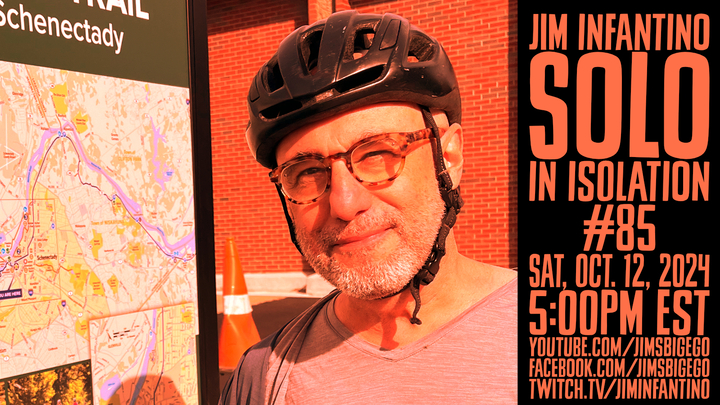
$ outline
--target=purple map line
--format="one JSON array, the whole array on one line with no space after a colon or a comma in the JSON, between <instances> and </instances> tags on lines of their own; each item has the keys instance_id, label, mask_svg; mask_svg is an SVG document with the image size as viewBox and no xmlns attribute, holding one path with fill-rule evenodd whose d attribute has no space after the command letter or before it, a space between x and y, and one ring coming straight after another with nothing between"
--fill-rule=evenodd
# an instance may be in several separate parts
<instances>
[{"instance_id":1,"label":"purple map line","mask_svg":"<svg viewBox=\"0 0 720 405\"><path fill-rule=\"evenodd\" d=\"M177 251L184 247L189 254L195 254L195 235L193 231L175 243L170 243L162 229L156 225L147 225L141 221L142 209L140 205L125 194L121 186L100 167L87 157L76 129L72 122L65 120L65 124L72 128L72 134L77 145L75 149L82 160L90 170L100 174L112 185L116 195L135 218L146 231L155 231L160 235L164 248L159 243L155 242L167 255L177 257ZM31 192L33 188L30 183L32 173L38 163L46 156L50 148L46 151L45 144L55 136L66 137L62 128L50 128L43 132L37 149L30 157L26 179L26 207L29 206ZM159 164L156 159L157 155L157 145L159 140L165 141L164 135L160 134L151 117L151 123L154 135L154 148L153 163ZM20 225L11 249L10 254L16 250L24 235L24 228ZM155 173L155 179L161 181L161 187L165 189L164 184L169 178L160 179L157 175L158 168ZM7 263L0 271L4 270ZM164 250L168 248L169 252Z\"/></svg>"}]
</instances>

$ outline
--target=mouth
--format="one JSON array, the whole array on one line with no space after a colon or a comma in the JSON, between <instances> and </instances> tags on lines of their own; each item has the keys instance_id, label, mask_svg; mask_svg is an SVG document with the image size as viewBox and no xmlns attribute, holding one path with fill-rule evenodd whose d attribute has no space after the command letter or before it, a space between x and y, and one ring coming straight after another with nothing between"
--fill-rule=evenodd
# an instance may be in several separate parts
<instances>
[{"instance_id":1,"label":"mouth","mask_svg":"<svg viewBox=\"0 0 720 405\"><path fill-rule=\"evenodd\" d=\"M389 227L387 228L382 228L369 231L356 235L341 238L330 247L334 250L345 251L366 248L385 237L389 232L393 228Z\"/></svg>"}]
</instances>

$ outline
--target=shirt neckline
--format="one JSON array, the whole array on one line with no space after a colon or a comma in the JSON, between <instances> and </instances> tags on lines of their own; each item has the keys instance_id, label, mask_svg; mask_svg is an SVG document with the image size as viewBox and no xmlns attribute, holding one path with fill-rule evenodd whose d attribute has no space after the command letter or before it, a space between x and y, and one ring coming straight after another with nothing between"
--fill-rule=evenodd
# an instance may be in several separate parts
<instances>
[{"instance_id":1,"label":"shirt neckline","mask_svg":"<svg viewBox=\"0 0 720 405\"><path fill-rule=\"evenodd\" d=\"M468 308L459 315L431 333L412 343L390 350L379 347L366 341L348 329L337 317L335 310L335 303L337 296L333 297L322 309L324 318L330 328L341 339L356 349L369 355L387 361L400 361L408 358L428 348L471 317L477 309L490 305L506 294L512 292L517 284L517 276L504 285L489 294Z\"/></svg>"}]
</instances>

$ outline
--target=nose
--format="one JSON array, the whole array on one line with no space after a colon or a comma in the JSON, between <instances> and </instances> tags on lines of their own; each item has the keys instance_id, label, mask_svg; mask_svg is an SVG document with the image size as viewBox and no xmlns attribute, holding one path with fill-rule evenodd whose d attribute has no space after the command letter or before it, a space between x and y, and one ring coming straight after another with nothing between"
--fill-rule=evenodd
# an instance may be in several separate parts
<instances>
[{"instance_id":1,"label":"nose","mask_svg":"<svg viewBox=\"0 0 720 405\"><path fill-rule=\"evenodd\" d=\"M348 222L369 209L372 202L372 195L353 175L348 169L344 161L340 159L333 162L331 176L329 194L330 215L335 218Z\"/></svg>"}]
</instances>

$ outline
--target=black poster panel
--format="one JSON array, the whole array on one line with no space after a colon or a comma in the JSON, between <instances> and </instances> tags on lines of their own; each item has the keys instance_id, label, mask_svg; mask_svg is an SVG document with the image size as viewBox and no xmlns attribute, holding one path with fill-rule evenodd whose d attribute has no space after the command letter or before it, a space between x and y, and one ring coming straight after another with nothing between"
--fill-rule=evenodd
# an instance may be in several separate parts
<instances>
[{"instance_id":1,"label":"black poster panel","mask_svg":"<svg viewBox=\"0 0 720 405\"><path fill-rule=\"evenodd\" d=\"M718 124L713 112L717 80L712 79L714 62L711 7L693 2L652 3L616 2L522 2L519 11L519 250L520 298L519 374L520 402L604 401L641 399L649 401L708 400L716 396L711 381L714 330L712 316L717 307L711 292L715 226L713 174L717 147L712 135Z\"/></svg>"}]
</instances>

